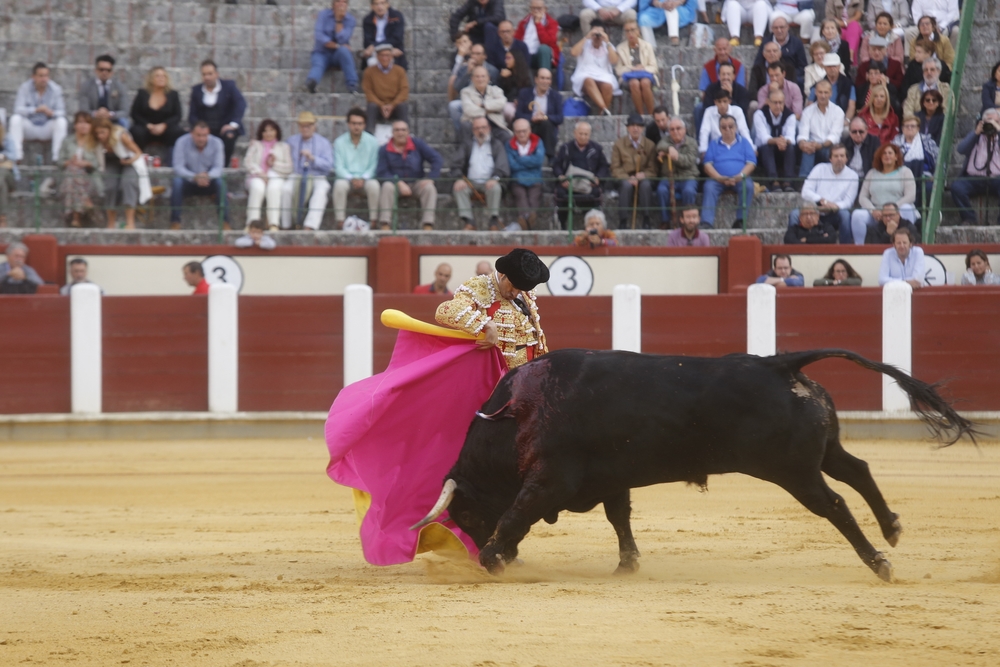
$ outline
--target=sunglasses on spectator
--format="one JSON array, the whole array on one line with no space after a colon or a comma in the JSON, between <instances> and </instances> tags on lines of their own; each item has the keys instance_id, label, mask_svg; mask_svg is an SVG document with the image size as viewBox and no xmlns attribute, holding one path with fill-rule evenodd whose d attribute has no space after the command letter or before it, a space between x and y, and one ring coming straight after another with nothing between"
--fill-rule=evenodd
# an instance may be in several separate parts
<instances>
[{"instance_id":1,"label":"sunglasses on spectator","mask_svg":"<svg viewBox=\"0 0 1000 667\"><path fill-rule=\"evenodd\" d=\"M113 68L109 67L100 67L96 69L99 72L111 72Z\"/></svg>"},{"instance_id":2,"label":"sunglasses on spectator","mask_svg":"<svg viewBox=\"0 0 1000 667\"><path fill-rule=\"evenodd\" d=\"M862 134L867 133L867 130L861 129L852 129L851 131L850 129L850 134Z\"/></svg>"}]
</instances>

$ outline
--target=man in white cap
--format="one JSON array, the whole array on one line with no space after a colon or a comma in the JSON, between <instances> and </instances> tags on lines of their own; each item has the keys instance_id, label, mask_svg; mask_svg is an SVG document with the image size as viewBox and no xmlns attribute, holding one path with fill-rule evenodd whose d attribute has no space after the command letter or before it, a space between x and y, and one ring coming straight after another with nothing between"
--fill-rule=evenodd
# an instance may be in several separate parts
<instances>
[{"instance_id":1,"label":"man in white cap","mask_svg":"<svg viewBox=\"0 0 1000 667\"><path fill-rule=\"evenodd\" d=\"M827 75L825 80L831 85L831 101L845 113L847 120L854 118L856 107L856 91L851 81L845 76L841 74L841 59L837 54L829 53L824 56L823 65ZM810 102L816 101L817 96L815 86L810 93Z\"/></svg>"},{"instance_id":2,"label":"man in white cap","mask_svg":"<svg viewBox=\"0 0 1000 667\"><path fill-rule=\"evenodd\" d=\"M327 203L330 187L327 176L333 167L333 147L326 138L316 133L317 118L312 112L302 111L297 118L299 133L288 138L294 172L286 181L282 189L281 225L284 230L301 225L308 229L319 230Z\"/></svg>"},{"instance_id":3,"label":"man in white cap","mask_svg":"<svg viewBox=\"0 0 1000 667\"><path fill-rule=\"evenodd\" d=\"M888 40L876 34L870 38L868 43L870 59L862 62L858 68L855 80L855 84L859 89L867 80L866 76L872 62L880 62L885 68L885 73L890 83L898 89L901 87L905 73L900 62L887 56Z\"/></svg>"}]
</instances>

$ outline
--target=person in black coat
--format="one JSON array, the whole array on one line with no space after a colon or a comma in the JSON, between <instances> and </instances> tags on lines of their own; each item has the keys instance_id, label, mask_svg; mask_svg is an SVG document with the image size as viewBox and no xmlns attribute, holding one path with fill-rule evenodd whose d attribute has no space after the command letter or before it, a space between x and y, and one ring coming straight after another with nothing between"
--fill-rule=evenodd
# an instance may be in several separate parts
<instances>
[{"instance_id":1,"label":"person in black coat","mask_svg":"<svg viewBox=\"0 0 1000 667\"><path fill-rule=\"evenodd\" d=\"M202 84L193 86L191 91L188 122L193 127L198 121L204 121L209 127L212 134L222 140L225 148L225 165L229 166L238 136L244 134L242 119L246 109L246 101L233 80L220 79L215 62L211 60L204 60L201 65Z\"/></svg>"},{"instance_id":2,"label":"person in black coat","mask_svg":"<svg viewBox=\"0 0 1000 667\"><path fill-rule=\"evenodd\" d=\"M163 67L154 67L146 77L145 87L137 92L131 107L130 114L132 121L130 132L138 147L143 150L152 143L161 143L170 150L178 138L184 135L185 131L181 124L182 120L182 107L178 93L170 88L169 76ZM157 102L163 100L159 107L153 108L150 103L151 96L155 96ZM170 156L172 152L168 150L166 155Z\"/></svg>"},{"instance_id":3,"label":"person in black coat","mask_svg":"<svg viewBox=\"0 0 1000 667\"><path fill-rule=\"evenodd\" d=\"M552 74L548 69L540 68L535 77L535 86L521 89L518 95L515 118L522 118L531 121L531 131L541 138L544 146L546 155L551 163L555 156L558 137L559 127L563 123L562 100L561 95L552 86ZM536 98L545 100L545 110L540 109Z\"/></svg>"},{"instance_id":4,"label":"person in black coat","mask_svg":"<svg viewBox=\"0 0 1000 667\"><path fill-rule=\"evenodd\" d=\"M394 64L405 70L408 69L404 46L405 19L402 13L390 7L388 0L371 0L371 10L361 22L363 35L363 49L359 54L362 61L361 71L368 66L375 64L375 57L374 48L378 43L385 42L392 44L393 48ZM383 39L378 39L378 24L380 20L385 21Z\"/></svg>"},{"instance_id":5,"label":"person in black coat","mask_svg":"<svg viewBox=\"0 0 1000 667\"><path fill-rule=\"evenodd\" d=\"M506 52L521 52L530 66L531 56L527 47L523 41L514 38L515 27L509 20L503 20L497 25L490 23L486 24L484 45L487 55L487 61L499 70L503 70L505 66Z\"/></svg>"},{"instance_id":6,"label":"person in black coat","mask_svg":"<svg viewBox=\"0 0 1000 667\"><path fill-rule=\"evenodd\" d=\"M764 64L763 46L772 41L778 44L781 50L781 59L792 66L794 73L790 77L801 86L803 82L805 69L809 63L803 43L798 37L789 33L789 22L781 15L772 21L771 30L766 32L754 62L755 66Z\"/></svg>"},{"instance_id":7,"label":"person in black coat","mask_svg":"<svg viewBox=\"0 0 1000 667\"><path fill-rule=\"evenodd\" d=\"M943 129L944 115L943 106L944 106L943 97L939 91L935 90L930 90L924 92L921 98L921 109L916 115L920 123L920 133L930 135L936 143L940 144L941 133Z\"/></svg>"},{"instance_id":8,"label":"person in black coat","mask_svg":"<svg viewBox=\"0 0 1000 667\"><path fill-rule=\"evenodd\" d=\"M474 43L481 44L485 43L485 26L489 23L496 26L506 18L503 0L465 0L464 4L451 14L449 23L450 31L453 40L459 35L461 23L466 22L462 30L468 34Z\"/></svg>"},{"instance_id":9,"label":"person in black coat","mask_svg":"<svg viewBox=\"0 0 1000 667\"><path fill-rule=\"evenodd\" d=\"M558 217L563 228L567 227L569 197L567 172L573 167L592 173L598 182L578 184L581 189L573 193L574 208L600 208L602 199L602 184L611 178L610 165L600 144L591 140L591 125L581 120L574 128L574 138L558 147L554 160L551 163L553 176L559 180L554 189Z\"/></svg>"},{"instance_id":10,"label":"person in black coat","mask_svg":"<svg viewBox=\"0 0 1000 667\"><path fill-rule=\"evenodd\" d=\"M982 87L982 105L981 112L991 108L996 108L1000 107L1000 61L994 65L992 70L990 80L984 83ZM944 80L942 71L942 80Z\"/></svg>"},{"instance_id":11,"label":"person in black coat","mask_svg":"<svg viewBox=\"0 0 1000 667\"><path fill-rule=\"evenodd\" d=\"M788 227L783 242L788 245L811 244L831 244L837 242L838 234L830 225L820 219L819 212L814 202L804 201L799 209L799 222Z\"/></svg>"},{"instance_id":12,"label":"person in black coat","mask_svg":"<svg viewBox=\"0 0 1000 667\"><path fill-rule=\"evenodd\" d=\"M874 155L880 144L877 137L869 134L866 122L862 119L856 116L850 123L848 134L842 141L847 150L848 166L861 175L867 174L872 167ZM860 169L858 169L858 163L855 156L860 154Z\"/></svg>"},{"instance_id":13,"label":"person in black coat","mask_svg":"<svg viewBox=\"0 0 1000 667\"><path fill-rule=\"evenodd\" d=\"M750 95L747 89L734 81L729 81L729 87L726 87L726 83L723 79L723 72L728 71L733 71L725 63L720 69L720 80L710 84L703 94L702 104L706 107L711 106L714 102L716 93L724 87L729 93L731 104L740 108L743 112L746 119L750 122L752 116L749 112Z\"/></svg>"}]
</instances>

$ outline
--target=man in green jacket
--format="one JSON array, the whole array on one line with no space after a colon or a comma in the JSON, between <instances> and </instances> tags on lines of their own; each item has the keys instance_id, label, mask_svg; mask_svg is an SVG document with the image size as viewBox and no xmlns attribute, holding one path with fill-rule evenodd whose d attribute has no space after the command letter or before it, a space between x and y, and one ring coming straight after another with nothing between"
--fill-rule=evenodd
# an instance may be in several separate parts
<instances>
[{"instance_id":1,"label":"man in green jacket","mask_svg":"<svg viewBox=\"0 0 1000 667\"><path fill-rule=\"evenodd\" d=\"M682 206L693 205L696 200L698 186L697 182L699 157L698 147L694 139L687 136L686 125L681 118L675 116L670 119L668 126L669 136L662 139L657 146L658 158L660 162L659 174L662 179L656 189L661 209L661 227L669 229L671 221L671 180L673 184L674 206ZM679 202L676 198L679 189Z\"/></svg>"}]
</instances>

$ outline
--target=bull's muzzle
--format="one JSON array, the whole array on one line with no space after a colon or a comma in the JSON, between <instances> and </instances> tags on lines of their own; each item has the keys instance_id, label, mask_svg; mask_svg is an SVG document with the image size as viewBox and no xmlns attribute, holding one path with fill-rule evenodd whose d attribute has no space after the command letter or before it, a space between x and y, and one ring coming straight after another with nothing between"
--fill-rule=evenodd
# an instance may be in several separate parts
<instances>
[{"instance_id":1,"label":"bull's muzzle","mask_svg":"<svg viewBox=\"0 0 1000 667\"><path fill-rule=\"evenodd\" d=\"M409 530L416 530L432 522L446 510L453 498L457 485L455 481L451 479L447 479L444 484L439 498L434 506L426 516L419 522L413 525Z\"/></svg>"}]
</instances>

